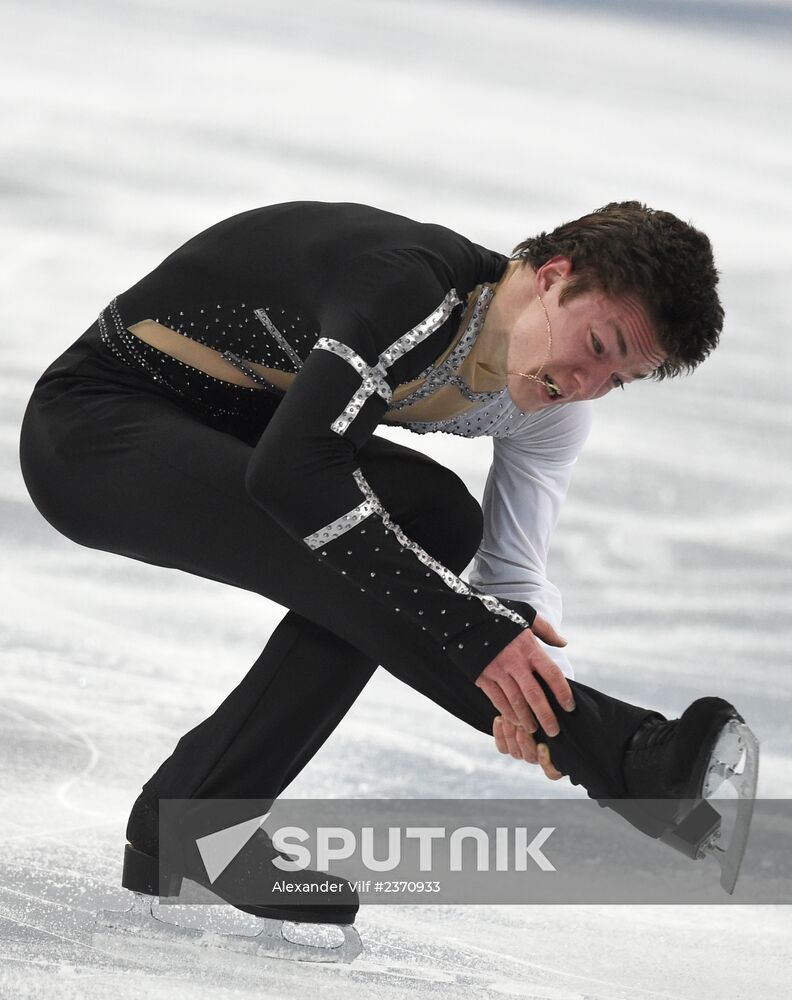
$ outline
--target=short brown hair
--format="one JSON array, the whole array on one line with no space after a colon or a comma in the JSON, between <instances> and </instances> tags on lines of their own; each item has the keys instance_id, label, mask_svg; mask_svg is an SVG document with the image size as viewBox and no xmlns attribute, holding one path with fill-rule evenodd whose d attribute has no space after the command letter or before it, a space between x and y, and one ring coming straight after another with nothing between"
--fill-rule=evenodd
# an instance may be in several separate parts
<instances>
[{"instance_id":1,"label":"short brown hair","mask_svg":"<svg viewBox=\"0 0 792 1000\"><path fill-rule=\"evenodd\" d=\"M526 262L536 269L555 256L566 256L573 264L571 281L563 290L560 303L586 291L598 290L612 297L631 295L638 298L646 310L667 359L650 377L660 379L693 371L717 345L723 322L723 310L717 293L718 273L714 263L711 243L705 234L668 212L654 210L637 201L610 203L578 219L523 241L513 250L513 256Z\"/></svg>"}]
</instances>

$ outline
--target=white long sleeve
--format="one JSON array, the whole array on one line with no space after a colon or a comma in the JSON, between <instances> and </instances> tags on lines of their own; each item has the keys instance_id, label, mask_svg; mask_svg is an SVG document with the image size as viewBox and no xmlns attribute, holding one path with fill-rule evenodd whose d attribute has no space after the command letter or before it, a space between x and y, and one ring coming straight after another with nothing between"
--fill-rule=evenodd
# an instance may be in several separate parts
<instances>
[{"instance_id":1,"label":"white long sleeve","mask_svg":"<svg viewBox=\"0 0 792 1000\"><path fill-rule=\"evenodd\" d=\"M509 437L493 437L493 459L483 496L484 533L468 579L487 594L528 602L559 631L562 618L562 599L558 588L547 579L546 566L552 535L568 490L574 465L588 436L591 425L591 403L576 402L545 409L520 422L519 428ZM548 653L569 677L575 676L572 666L563 650L545 645Z\"/></svg>"}]
</instances>

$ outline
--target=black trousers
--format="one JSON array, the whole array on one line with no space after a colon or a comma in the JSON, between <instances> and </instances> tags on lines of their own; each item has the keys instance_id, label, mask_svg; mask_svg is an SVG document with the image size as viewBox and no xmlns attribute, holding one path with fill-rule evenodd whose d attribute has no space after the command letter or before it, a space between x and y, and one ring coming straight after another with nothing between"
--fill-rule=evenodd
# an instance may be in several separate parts
<instances>
[{"instance_id":1,"label":"black trousers","mask_svg":"<svg viewBox=\"0 0 792 1000\"><path fill-rule=\"evenodd\" d=\"M143 786L143 799L154 804L160 798L275 798L288 786L343 718L378 665L479 731L490 734L496 711L485 695L449 662L438 645L320 561L285 532L244 492L245 470L255 442L266 425L266 412L260 424L208 415L107 353L94 326L47 369L33 391L21 429L20 462L27 489L40 512L57 530L79 544L170 567L258 593L288 609L257 660L214 713L181 738L172 754ZM374 436L359 453L360 467L392 516L427 552L460 574L480 544L483 519L478 504L455 473L417 451ZM620 764L624 746L649 713L572 681L577 707L574 713L557 712L563 732L550 743L556 767L577 773L593 798L624 795Z\"/></svg>"}]
</instances>

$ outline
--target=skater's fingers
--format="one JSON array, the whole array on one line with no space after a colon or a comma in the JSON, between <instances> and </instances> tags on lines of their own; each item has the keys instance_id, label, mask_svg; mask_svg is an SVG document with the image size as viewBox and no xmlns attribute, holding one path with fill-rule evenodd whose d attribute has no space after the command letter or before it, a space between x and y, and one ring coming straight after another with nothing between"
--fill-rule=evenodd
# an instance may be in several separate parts
<instances>
[{"instance_id":1,"label":"skater's fingers","mask_svg":"<svg viewBox=\"0 0 792 1000\"><path fill-rule=\"evenodd\" d=\"M504 729L504 735L510 753L513 758L520 760L522 759L521 751L517 741L517 736L518 728L507 723Z\"/></svg>"},{"instance_id":2,"label":"skater's fingers","mask_svg":"<svg viewBox=\"0 0 792 1000\"><path fill-rule=\"evenodd\" d=\"M524 630L485 668L477 683L484 677L498 682L509 698L517 721L531 731L535 728L528 723L523 702L528 706L550 736L556 736L559 731L557 722L545 695L535 675L540 676L547 685L564 710L571 711L574 707L574 696L563 671L549 656L546 650L530 630ZM512 681L516 682L521 690L521 697L514 692Z\"/></svg>"},{"instance_id":3,"label":"skater's fingers","mask_svg":"<svg viewBox=\"0 0 792 1000\"><path fill-rule=\"evenodd\" d=\"M537 615L534 620L531 631L546 643L553 646L562 647L566 645L567 641L561 637L552 625L545 619Z\"/></svg>"},{"instance_id":4,"label":"skater's fingers","mask_svg":"<svg viewBox=\"0 0 792 1000\"><path fill-rule=\"evenodd\" d=\"M538 761L545 775L551 780L558 780L565 776L556 769L552 763L549 750L546 744L538 744L537 751Z\"/></svg>"},{"instance_id":5,"label":"skater's fingers","mask_svg":"<svg viewBox=\"0 0 792 1000\"><path fill-rule=\"evenodd\" d=\"M501 752L514 756L517 748L515 737L516 728L511 722L501 717L497 721L497 726L496 745L503 748Z\"/></svg>"},{"instance_id":6,"label":"skater's fingers","mask_svg":"<svg viewBox=\"0 0 792 1000\"><path fill-rule=\"evenodd\" d=\"M498 735L504 747L504 752L508 752L517 759L534 764L537 764L536 745L533 736L520 726L516 726L505 720L501 720L498 726Z\"/></svg>"},{"instance_id":7,"label":"skater's fingers","mask_svg":"<svg viewBox=\"0 0 792 1000\"><path fill-rule=\"evenodd\" d=\"M487 695L501 715L512 723L522 725L530 732L536 731L538 719L548 736L557 736L560 730L546 696L535 675L541 676L565 710L574 709L574 699L563 672L547 654L531 631L526 629L506 646L482 672L475 682ZM501 694L505 694L508 704L504 703Z\"/></svg>"},{"instance_id":8,"label":"skater's fingers","mask_svg":"<svg viewBox=\"0 0 792 1000\"><path fill-rule=\"evenodd\" d=\"M536 731L538 714L534 712L535 705L530 703L525 691L525 684L521 685L512 676L507 674L501 679L500 684L502 689L508 697L513 714L516 718L516 724L521 726L530 732ZM552 713L538 684L534 681L532 688L539 693L547 706L547 710L552 718Z\"/></svg>"},{"instance_id":9,"label":"skater's fingers","mask_svg":"<svg viewBox=\"0 0 792 1000\"><path fill-rule=\"evenodd\" d=\"M504 721L501 715L495 717L493 724L493 735L495 739L496 747L499 752L507 755L509 752L506 740L504 734Z\"/></svg>"},{"instance_id":10,"label":"skater's fingers","mask_svg":"<svg viewBox=\"0 0 792 1000\"><path fill-rule=\"evenodd\" d=\"M481 674L478 678L475 683L487 696L503 718L513 724L517 722L517 718L514 714L511 704L508 698L498 682L490 679Z\"/></svg>"},{"instance_id":11,"label":"skater's fingers","mask_svg":"<svg viewBox=\"0 0 792 1000\"><path fill-rule=\"evenodd\" d=\"M560 727L543 691L531 671L520 678L519 690L520 694L510 698L513 709L519 721L526 717L529 712L549 737L559 735ZM536 732L536 722L531 724L525 724L525 728L530 732Z\"/></svg>"},{"instance_id":12,"label":"skater's fingers","mask_svg":"<svg viewBox=\"0 0 792 1000\"><path fill-rule=\"evenodd\" d=\"M516 738L521 754L523 760L533 764L537 764L537 744L532 734L521 728L516 728Z\"/></svg>"},{"instance_id":13,"label":"skater's fingers","mask_svg":"<svg viewBox=\"0 0 792 1000\"><path fill-rule=\"evenodd\" d=\"M541 675L548 685L557 700L566 711L574 710L574 698L567 679L560 667L545 654L536 662L535 671Z\"/></svg>"}]
</instances>

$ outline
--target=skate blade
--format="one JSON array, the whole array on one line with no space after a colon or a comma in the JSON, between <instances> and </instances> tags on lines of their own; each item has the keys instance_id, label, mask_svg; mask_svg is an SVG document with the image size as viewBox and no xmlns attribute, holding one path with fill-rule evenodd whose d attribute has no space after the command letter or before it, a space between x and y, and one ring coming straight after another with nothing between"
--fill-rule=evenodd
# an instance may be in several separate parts
<instances>
[{"instance_id":1,"label":"skate blade","mask_svg":"<svg viewBox=\"0 0 792 1000\"><path fill-rule=\"evenodd\" d=\"M706 844L702 845L701 854L714 857L721 869L720 884L729 894L733 894L748 841L758 780L759 744L756 737L747 725L735 719L726 724L720 734L713 749L703 791L704 799L736 797L736 815L729 831L722 826Z\"/></svg>"},{"instance_id":2,"label":"skate blade","mask_svg":"<svg viewBox=\"0 0 792 1000\"><path fill-rule=\"evenodd\" d=\"M364 951L359 935L353 925L304 924L248 915L229 906L160 905L157 897L135 893L130 908L121 911L103 910L97 914L93 931L94 939L118 935L140 939L153 938L181 944L188 944L263 957L325 963L351 963Z\"/></svg>"}]
</instances>

